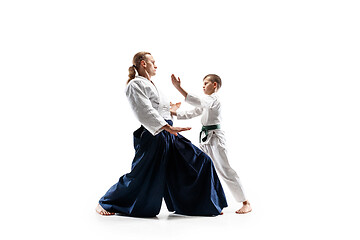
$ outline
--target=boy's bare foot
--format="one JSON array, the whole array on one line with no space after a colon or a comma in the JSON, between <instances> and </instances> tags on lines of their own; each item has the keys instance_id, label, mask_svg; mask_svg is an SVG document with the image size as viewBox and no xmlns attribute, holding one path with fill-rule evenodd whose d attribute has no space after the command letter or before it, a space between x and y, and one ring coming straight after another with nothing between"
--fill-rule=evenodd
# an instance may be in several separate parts
<instances>
[{"instance_id":1,"label":"boy's bare foot","mask_svg":"<svg viewBox=\"0 0 360 240\"><path fill-rule=\"evenodd\" d=\"M99 203L98 205L95 210L96 210L96 212L102 215L113 215L116 213L113 213L109 212L102 208L102 207Z\"/></svg>"},{"instance_id":2,"label":"boy's bare foot","mask_svg":"<svg viewBox=\"0 0 360 240\"><path fill-rule=\"evenodd\" d=\"M252 211L252 209L249 202L248 201L244 201L246 202L243 202L243 207L236 211L237 214L244 214L248 213Z\"/></svg>"}]
</instances>

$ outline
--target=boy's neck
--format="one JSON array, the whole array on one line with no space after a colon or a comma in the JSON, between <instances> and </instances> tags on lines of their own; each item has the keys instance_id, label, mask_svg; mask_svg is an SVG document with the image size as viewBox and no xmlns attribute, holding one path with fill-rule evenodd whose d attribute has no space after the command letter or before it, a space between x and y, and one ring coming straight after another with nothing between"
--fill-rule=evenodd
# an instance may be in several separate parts
<instances>
[{"instance_id":1,"label":"boy's neck","mask_svg":"<svg viewBox=\"0 0 360 240\"><path fill-rule=\"evenodd\" d=\"M209 95L209 96L215 93L217 93L217 90L216 90L213 92L205 95Z\"/></svg>"}]
</instances>

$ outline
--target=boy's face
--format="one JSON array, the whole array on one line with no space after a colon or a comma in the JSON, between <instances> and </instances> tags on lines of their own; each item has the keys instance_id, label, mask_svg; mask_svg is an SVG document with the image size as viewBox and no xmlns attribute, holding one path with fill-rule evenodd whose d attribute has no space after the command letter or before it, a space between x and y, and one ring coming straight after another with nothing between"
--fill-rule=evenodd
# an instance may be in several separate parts
<instances>
[{"instance_id":1,"label":"boy's face","mask_svg":"<svg viewBox=\"0 0 360 240\"><path fill-rule=\"evenodd\" d=\"M217 88L217 84L216 82L212 83L209 79L208 77L203 80L203 90L205 94L209 95L213 94L216 90Z\"/></svg>"}]
</instances>

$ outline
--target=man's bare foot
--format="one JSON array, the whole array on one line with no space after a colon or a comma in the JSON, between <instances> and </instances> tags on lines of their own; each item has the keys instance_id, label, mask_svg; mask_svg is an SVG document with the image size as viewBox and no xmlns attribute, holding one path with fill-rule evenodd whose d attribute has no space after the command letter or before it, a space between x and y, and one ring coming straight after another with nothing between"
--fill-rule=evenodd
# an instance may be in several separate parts
<instances>
[{"instance_id":1,"label":"man's bare foot","mask_svg":"<svg viewBox=\"0 0 360 240\"><path fill-rule=\"evenodd\" d=\"M248 213L252 211L252 209L249 202L248 201L244 201L246 202L243 202L243 207L236 211L237 214L244 214Z\"/></svg>"},{"instance_id":2,"label":"man's bare foot","mask_svg":"<svg viewBox=\"0 0 360 240\"><path fill-rule=\"evenodd\" d=\"M98 205L95 210L96 210L96 212L102 215L113 215L116 213L113 213L109 212L102 208L102 207L99 203Z\"/></svg>"}]
</instances>

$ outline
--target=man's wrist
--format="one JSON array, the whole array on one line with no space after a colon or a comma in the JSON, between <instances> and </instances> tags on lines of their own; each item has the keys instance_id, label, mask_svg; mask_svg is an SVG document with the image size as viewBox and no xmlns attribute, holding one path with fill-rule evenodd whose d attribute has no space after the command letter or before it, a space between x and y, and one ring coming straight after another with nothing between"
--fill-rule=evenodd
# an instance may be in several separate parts
<instances>
[{"instance_id":1,"label":"man's wrist","mask_svg":"<svg viewBox=\"0 0 360 240\"><path fill-rule=\"evenodd\" d=\"M168 124L167 124L163 126L162 129L167 130L169 130L171 126Z\"/></svg>"}]
</instances>

